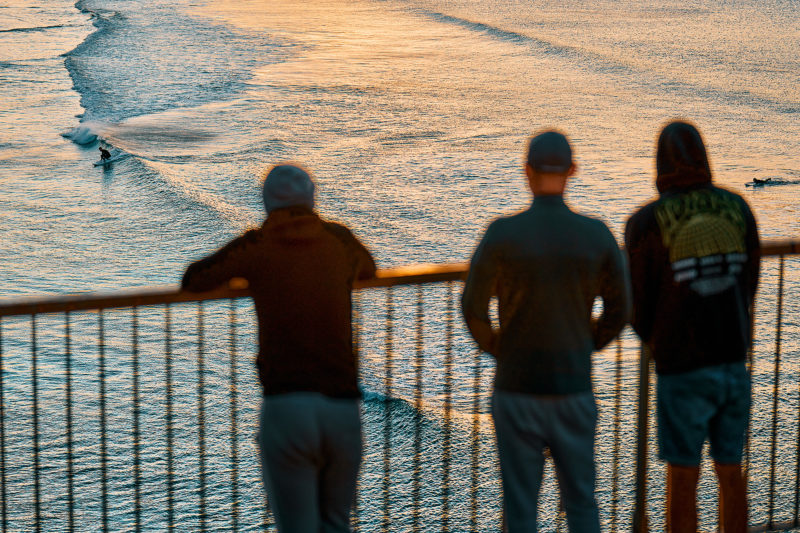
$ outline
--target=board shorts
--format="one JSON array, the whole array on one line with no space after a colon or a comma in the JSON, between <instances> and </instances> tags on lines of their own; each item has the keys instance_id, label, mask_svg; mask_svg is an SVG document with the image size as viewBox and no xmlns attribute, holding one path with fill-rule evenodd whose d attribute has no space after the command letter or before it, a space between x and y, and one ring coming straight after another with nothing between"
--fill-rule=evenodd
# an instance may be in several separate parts
<instances>
[{"instance_id":1,"label":"board shorts","mask_svg":"<svg viewBox=\"0 0 800 533\"><path fill-rule=\"evenodd\" d=\"M686 466L700 465L703 445L707 438L710 443L710 455L716 462L724 464L740 464L748 424L751 399L751 383L749 374L744 361L701 368L686 373L659 375L657 381L657 412L659 455L661 459L671 464Z\"/></svg>"}]
</instances>

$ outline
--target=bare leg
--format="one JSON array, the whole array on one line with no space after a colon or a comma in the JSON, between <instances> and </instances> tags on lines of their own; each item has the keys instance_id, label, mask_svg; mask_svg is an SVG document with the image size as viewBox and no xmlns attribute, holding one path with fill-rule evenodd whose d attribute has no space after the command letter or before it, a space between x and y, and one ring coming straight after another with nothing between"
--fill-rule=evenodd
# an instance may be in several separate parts
<instances>
[{"instance_id":1,"label":"bare leg","mask_svg":"<svg viewBox=\"0 0 800 533\"><path fill-rule=\"evenodd\" d=\"M668 464L667 471L667 503L666 528L668 533L697 533L697 513L696 496L700 470L700 466L683 466Z\"/></svg>"},{"instance_id":2,"label":"bare leg","mask_svg":"<svg viewBox=\"0 0 800 533\"><path fill-rule=\"evenodd\" d=\"M747 529L748 516L746 486L744 478L740 464L724 464L715 462L715 468L719 483L720 490L719 505L720 531L726 533L745 533Z\"/></svg>"}]
</instances>

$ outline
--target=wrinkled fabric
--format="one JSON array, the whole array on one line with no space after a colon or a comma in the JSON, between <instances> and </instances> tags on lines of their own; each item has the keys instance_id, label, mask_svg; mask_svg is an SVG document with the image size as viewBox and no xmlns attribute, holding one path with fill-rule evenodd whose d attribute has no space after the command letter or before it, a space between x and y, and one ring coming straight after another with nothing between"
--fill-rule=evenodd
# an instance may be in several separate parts
<instances>
[{"instance_id":1,"label":"wrinkled fabric","mask_svg":"<svg viewBox=\"0 0 800 533\"><path fill-rule=\"evenodd\" d=\"M315 393L289 393L263 397L260 419L259 445L263 480L269 503L275 515L278 530L282 533L347 533L351 532L350 515L354 503L362 448L359 400L331 398Z\"/></svg>"},{"instance_id":2,"label":"wrinkled fabric","mask_svg":"<svg viewBox=\"0 0 800 533\"><path fill-rule=\"evenodd\" d=\"M627 322L630 308L629 289L624 259L612 234L602 222L571 212L560 196L537 196L530 209L513 216L498 219L490 225L474 254L462 299L462 308L465 318L491 324L488 313L490 297L497 295L500 327L496 352L497 366L495 386L498 390L536 394L569 394L591 390L591 353L611 341ZM603 315L592 321L592 307L597 296L603 300Z\"/></svg>"},{"instance_id":3,"label":"wrinkled fabric","mask_svg":"<svg viewBox=\"0 0 800 533\"><path fill-rule=\"evenodd\" d=\"M264 395L301 391L312 391L335 397L359 397L355 355L353 351L351 321L351 292L354 280L374 277L375 265L370 254L345 226L320 219L312 210L302 207L293 207L272 211L261 228L249 231L210 256L189 266L182 280L183 288L196 292L210 290L234 278L246 278L255 304L259 328L259 352L257 360Z\"/></svg>"},{"instance_id":4,"label":"wrinkled fabric","mask_svg":"<svg viewBox=\"0 0 800 533\"><path fill-rule=\"evenodd\" d=\"M570 532L583 533L600 533L599 513L595 495L595 477L594 448L598 409L592 392L554 396L540 396L496 391L492 398L492 413L495 424L505 503L507 529L509 533L536 533L538 526L538 500L544 465L544 448L549 449L554 465Z\"/></svg>"},{"instance_id":5,"label":"wrinkled fabric","mask_svg":"<svg viewBox=\"0 0 800 533\"><path fill-rule=\"evenodd\" d=\"M685 373L660 375L657 381L657 411L659 454L661 459L674 465L695 466L700 464L704 442L708 437L711 457L720 464L740 464L749 417L751 390L750 377L744 361L705 367Z\"/></svg>"}]
</instances>

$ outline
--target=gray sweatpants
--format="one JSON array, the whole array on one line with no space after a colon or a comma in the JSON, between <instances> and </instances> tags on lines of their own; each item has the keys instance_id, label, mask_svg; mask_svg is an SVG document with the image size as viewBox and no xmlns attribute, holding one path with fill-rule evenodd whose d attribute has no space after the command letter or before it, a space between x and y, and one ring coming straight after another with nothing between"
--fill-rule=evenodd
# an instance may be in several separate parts
<instances>
[{"instance_id":1,"label":"gray sweatpants","mask_svg":"<svg viewBox=\"0 0 800 533\"><path fill-rule=\"evenodd\" d=\"M593 392L555 396L540 396L500 391L495 391L492 398L492 411L497 439L508 531L530 533L537 532L538 500L544 465L543 448L548 447L554 462L570 533L600 533L598 509L594 494L595 483L594 445L597 413Z\"/></svg>"},{"instance_id":2,"label":"gray sweatpants","mask_svg":"<svg viewBox=\"0 0 800 533\"><path fill-rule=\"evenodd\" d=\"M317 393L299 392L264 397L262 401L259 440L263 482L280 533L335 533L350 532L350 514L355 499L356 483L361 457L362 441L359 400L330 398Z\"/></svg>"}]
</instances>

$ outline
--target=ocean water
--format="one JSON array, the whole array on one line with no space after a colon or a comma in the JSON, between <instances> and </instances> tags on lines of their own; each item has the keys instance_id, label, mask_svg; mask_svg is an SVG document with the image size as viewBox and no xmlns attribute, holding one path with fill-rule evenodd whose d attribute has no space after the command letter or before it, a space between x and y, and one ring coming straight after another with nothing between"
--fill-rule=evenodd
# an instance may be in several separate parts
<instances>
[{"instance_id":1,"label":"ocean water","mask_svg":"<svg viewBox=\"0 0 800 533\"><path fill-rule=\"evenodd\" d=\"M705 136L716 181L742 194L752 206L765 239L800 238L800 7L795 0L673 0L656 4L642 0L545 2L540 0L283 0L90 0L10 1L0 6L0 298L122 289L177 283L185 266L263 219L258 183L264 170L279 160L296 160L308 166L317 178L319 212L349 225L373 252L380 266L468 260L483 229L493 217L525 207L530 200L521 168L526 139L539 128L558 127L571 136L579 169L566 191L572 208L604 220L620 239L629 213L653 196L654 143L661 125L677 116L694 121ZM800 362L800 265L796 259L786 262L781 411L789 415L780 432L796 436L797 386ZM771 402L777 261L765 261L755 357L756 401ZM25 324L5 324L7 395L24 412L29 392ZM366 337L363 342L367 398L381 395L381 338ZM439 357L443 311L436 291L428 296L426 354ZM400 312L397 354L414 353L413 303ZM363 296L365 331L381 331L380 301ZM608 403L606 381L614 357L606 351L598 357L598 394ZM44 363L61 372L63 339L57 335L42 345L51 352ZM125 156L111 166L95 167L100 141ZM488 521L496 515L496 479L491 478L484 501ZM95 331L89 319L74 342L92 352ZM382 401L366 401L366 416L374 421L385 415ZM636 345L626 333L625 368L635 369ZM754 178L780 180L783 185L752 189L744 185ZM111 343L123 360L130 340L120 333ZM130 509L122 506L115 515L120 530L130 526ZM460 325L456 337L459 354L472 353ZM753 422L757 436L769 435L769 416ZM143 318L143 330L155 336L162 322ZM95 355L87 355L82 372L96 374ZM189 325L175 342L189 353ZM242 354L252 353L252 335L243 333ZM414 398L411 386L395 391L400 401ZM788 479L795 460L789 455L781 470ZM754 461L753 473L763 477L769 466ZM481 425L486 447L491 447L491 427ZM709 529L715 514L708 508L701 517ZM764 504L756 503L753 518L764 519ZM114 399L125 412L125 388ZM467 366L458 379L467 383L471 370ZM86 519L97 520L96 505L90 508ZM38 327L62 327L56 318ZM28 438L28 426L19 429L21 442ZM491 362L485 361L485 380L490 379ZM366 468L365 480L379 474ZM790 495L779 506L791 508Z\"/></svg>"}]
</instances>

